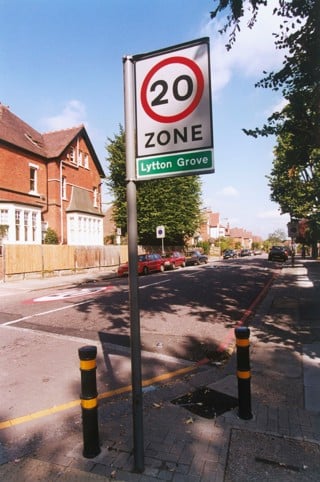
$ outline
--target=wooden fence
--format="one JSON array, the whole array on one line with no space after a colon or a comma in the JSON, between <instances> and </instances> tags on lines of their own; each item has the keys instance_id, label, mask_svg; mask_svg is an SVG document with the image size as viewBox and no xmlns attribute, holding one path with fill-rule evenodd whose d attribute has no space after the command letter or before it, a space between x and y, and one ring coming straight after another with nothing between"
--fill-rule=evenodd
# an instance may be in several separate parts
<instances>
[{"instance_id":1,"label":"wooden fence","mask_svg":"<svg viewBox=\"0 0 320 482\"><path fill-rule=\"evenodd\" d=\"M2 277L4 280L12 278L22 278L36 276L46 277L60 274L102 270L108 267L115 267L128 260L128 250L127 246L122 246L110 245L95 247L85 247L62 245L9 245L5 244L2 248Z\"/></svg>"}]
</instances>

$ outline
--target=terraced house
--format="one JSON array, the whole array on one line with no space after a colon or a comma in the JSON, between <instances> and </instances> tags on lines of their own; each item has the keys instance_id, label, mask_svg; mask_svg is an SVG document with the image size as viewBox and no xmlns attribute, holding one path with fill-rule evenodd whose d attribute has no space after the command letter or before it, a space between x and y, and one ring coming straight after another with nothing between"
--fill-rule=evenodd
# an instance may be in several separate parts
<instances>
[{"instance_id":1,"label":"terraced house","mask_svg":"<svg viewBox=\"0 0 320 482\"><path fill-rule=\"evenodd\" d=\"M11 112L9 108L0 103L0 235L7 244L41 244L49 226L57 233L60 244L93 246L103 244L103 216L101 206L101 184L104 173L85 128L83 125L68 129L41 134Z\"/></svg>"}]
</instances>

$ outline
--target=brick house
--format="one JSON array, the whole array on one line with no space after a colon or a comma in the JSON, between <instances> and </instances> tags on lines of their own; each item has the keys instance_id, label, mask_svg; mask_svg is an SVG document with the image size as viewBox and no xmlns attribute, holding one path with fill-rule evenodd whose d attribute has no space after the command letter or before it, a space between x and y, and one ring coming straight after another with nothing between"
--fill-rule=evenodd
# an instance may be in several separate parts
<instances>
[{"instance_id":1,"label":"brick house","mask_svg":"<svg viewBox=\"0 0 320 482\"><path fill-rule=\"evenodd\" d=\"M0 225L8 227L4 242L12 244L41 244L48 226L55 231L61 244L78 245L103 245L103 216L101 208L101 182L105 175L85 128L83 125L68 129L42 134L38 132L11 112L8 107L0 104Z\"/></svg>"},{"instance_id":2,"label":"brick house","mask_svg":"<svg viewBox=\"0 0 320 482\"><path fill-rule=\"evenodd\" d=\"M205 209L202 213L202 222L200 228L201 238L203 241L207 241L220 238L220 237L229 236L229 224L227 223L226 225L221 223L220 213L216 212L213 212L209 209Z\"/></svg>"},{"instance_id":3,"label":"brick house","mask_svg":"<svg viewBox=\"0 0 320 482\"><path fill-rule=\"evenodd\" d=\"M242 248L251 249L252 247L253 237L254 237L252 233L242 228L238 228L236 227L230 229L230 237L232 237L235 241L236 242L240 243L241 247Z\"/></svg>"}]
</instances>

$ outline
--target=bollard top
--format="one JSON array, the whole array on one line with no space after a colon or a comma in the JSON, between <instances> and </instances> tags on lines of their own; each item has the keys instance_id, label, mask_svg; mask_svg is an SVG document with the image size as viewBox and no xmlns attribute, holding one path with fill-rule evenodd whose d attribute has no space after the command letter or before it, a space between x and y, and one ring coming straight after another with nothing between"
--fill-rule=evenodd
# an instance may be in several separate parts
<instances>
[{"instance_id":1,"label":"bollard top","mask_svg":"<svg viewBox=\"0 0 320 482\"><path fill-rule=\"evenodd\" d=\"M97 354L97 347L88 345L89 346L84 346L80 348L79 349L78 351L80 360L93 360L96 358Z\"/></svg>"},{"instance_id":2,"label":"bollard top","mask_svg":"<svg viewBox=\"0 0 320 482\"><path fill-rule=\"evenodd\" d=\"M235 334L236 338L245 339L249 338L250 336L250 329L247 327L236 327L235 330Z\"/></svg>"}]
</instances>

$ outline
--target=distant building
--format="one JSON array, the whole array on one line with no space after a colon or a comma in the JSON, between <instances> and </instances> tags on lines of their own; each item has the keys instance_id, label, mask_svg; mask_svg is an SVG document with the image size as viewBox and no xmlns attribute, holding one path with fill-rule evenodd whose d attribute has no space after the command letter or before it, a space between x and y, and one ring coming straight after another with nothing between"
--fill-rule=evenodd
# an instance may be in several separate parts
<instances>
[{"instance_id":1,"label":"distant building","mask_svg":"<svg viewBox=\"0 0 320 482\"><path fill-rule=\"evenodd\" d=\"M11 112L9 108L0 103L0 225L8 227L4 241L11 244L41 244L49 226L55 231L61 244L80 245L103 245L103 214L101 208L101 182L105 175L85 128L83 125L68 129L41 134Z\"/></svg>"},{"instance_id":2,"label":"distant building","mask_svg":"<svg viewBox=\"0 0 320 482\"><path fill-rule=\"evenodd\" d=\"M222 223L222 220L220 217L220 213L216 212L213 212L209 209L205 209L202 213L202 222L200 228L200 235L202 241L207 241L220 238L218 237L224 237L229 235L229 223Z\"/></svg>"},{"instance_id":3,"label":"distant building","mask_svg":"<svg viewBox=\"0 0 320 482\"><path fill-rule=\"evenodd\" d=\"M241 247L247 249L251 249L252 247L253 238L253 234L250 232L242 228L236 228L238 227L234 228L230 228L230 236L236 243L240 243Z\"/></svg>"},{"instance_id":4,"label":"distant building","mask_svg":"<svg viewBox=\"0 0 320 482\"><path fill-rule=\"evenodd\" d=\"M213 241L222 237L230 237L243 248L251 249L253 242L257 242L262 243L262 238L253 234L253 233L242 228L231 228L226 219L220 217L220 213L211 211L211 209L205 209L202 214L202 222L200 228L200 240L213 242Z\"/></svg>"}]
</instances>

